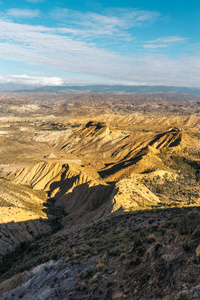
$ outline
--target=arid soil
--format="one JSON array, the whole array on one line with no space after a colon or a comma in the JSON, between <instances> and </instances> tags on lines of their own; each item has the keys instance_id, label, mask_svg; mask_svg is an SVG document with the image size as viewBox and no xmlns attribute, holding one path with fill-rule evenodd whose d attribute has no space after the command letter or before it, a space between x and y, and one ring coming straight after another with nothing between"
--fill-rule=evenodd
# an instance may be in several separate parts
<instances>
[{"instance_id":1,"label":"arid soil","mask_svg":"<svg viewBox=\"0 0 200 300\"><path fill-rule=\"evenodd\" d=\"M129 95L59 94L42 93L34 94L5 94L1 94L0 111L0 208L0 299L143 299L200 299L199 274L200 241L199 228L200 214L199 210L200 198L200 114L198 97L184 94Z\"/></svg>"}]
</instances>

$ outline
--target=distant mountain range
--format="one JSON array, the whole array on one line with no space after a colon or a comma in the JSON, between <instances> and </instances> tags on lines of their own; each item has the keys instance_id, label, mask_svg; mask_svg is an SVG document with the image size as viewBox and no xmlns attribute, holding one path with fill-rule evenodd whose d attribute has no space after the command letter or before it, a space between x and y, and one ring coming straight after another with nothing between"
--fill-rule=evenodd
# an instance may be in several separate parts
<instances>
[{"instance_id":1,"label":"distant mountain range","mask_svg":"<svg viewBox=\"0 0 200 300\"><path fill-rule=\"evenodd\" d=\"M138 94L153 93L166 93L170 92L177 93L182 93L194 95L200 95L200 88L181 87L167 86L145 86L147 85L139 86L135 86L113 85L96 85L74 86L46 86L34 88L30 86L16 86L18 85L12 86L0 85L0 90L6 92L6 91L19 92L45 92L68 93L78 92L101 93L134 93Z\"/></svg>"}]
</instances>

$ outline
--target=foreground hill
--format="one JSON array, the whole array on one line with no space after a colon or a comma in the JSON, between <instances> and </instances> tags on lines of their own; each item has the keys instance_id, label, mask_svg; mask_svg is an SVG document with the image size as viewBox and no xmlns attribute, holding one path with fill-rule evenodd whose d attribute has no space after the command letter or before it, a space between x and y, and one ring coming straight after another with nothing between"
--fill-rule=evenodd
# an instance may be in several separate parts
<instances>
[{"instance_id":1,"label":"foreground hill","mask_svg":"<svg viewBox=\"0 0 200 300\"><path fill-rule=\"evenodd\" d=\"M174 299L178 300L185 299L199 299L200 292L199 281L199 267L200 247L199 224L200 213L199 208L181 209L176 208L172 209L152 210L126 214L91 223L84 227L46 237L35 242L27 244L16 250L14 254L6 256L0 267L0 273L8 271L5 275L1 276L0 291L1 300L8 300L22 298L32 300L41 298L45 300L52 299L72 299L76 300L85 299L105 299L109 300L116 299L154 299L163 300Z\"/></svg>"}]
</instances>

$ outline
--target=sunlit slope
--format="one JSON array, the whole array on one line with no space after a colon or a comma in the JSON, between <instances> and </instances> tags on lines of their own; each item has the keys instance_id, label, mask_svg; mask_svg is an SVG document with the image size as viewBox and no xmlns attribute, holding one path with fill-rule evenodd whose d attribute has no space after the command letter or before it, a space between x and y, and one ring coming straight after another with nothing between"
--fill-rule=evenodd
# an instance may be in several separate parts
<instances>
[{"instance_id":1,"label":"sunlit slope","mask_svg":"<svg viewBox=\"0 0 200 300\"><path fill-rule=\"evenodd\" d=\"M21 184L25 184L30 186L34 189L43 189L48 192L49 197L55 201L55 205L63 207L67 215L63 220L64 225L76 224L99 218L117 210L130 210L154 206L160 203L158 198L147 188L138 181L132 178L116 183L107 184L102 181L99 181L93 178L82 170L72 165L57 163L45 163L43 162L32 167L26 168L10 174L9 177L14 183Z\"/></svg>"},{"instance_id":2,"label":"sunlit slope","mask_svg":"<svg viewBox=\"0 0 200 300\"><path fill-rule=\"evenodd\" d=\"M0 256L12 251L23 242L32 241L37 237L51 232L51 227L47 220L47 216L44 211L44 204L46 200L46 196L45 192L41 191L35 191L26 186L20 186L2 179L0 181Z\"/></svg>"},{"instance_id":3,"label":"sunlit slope","mask_svg":"<svg viewBox=\"0 0 200 300\"><path fill-rule=\"evenodd\" d=\"M45 192L40 191L35 191L25 186L20 186L3 179L0 179L0 202L1 210L0 219L0 223L6 223L14 221L14 222L18 222L36 219L43 218L47 218L47 217L43 210L44 208L43 204L46 200L46 196Z\"/></svg>"},{"instance_id":4,"label":"sunlit slope","mask_svg":"<svg viewBox=\"0 0 200 300\"><path fill-rule=\"evenodd\" d=\"M97 122L91 121L84 125L83 125L69 136L68 135L60 137L55 143L55 147L66 152L75 154L81 156L87 156L92 154L98 157L106 158L112 155L113 147L116 147L119 142L125 138L126 134L116 130L114 128L103 122Z\"/></svg>"},{"instance_id":5,"label":"sunlit slope","mask_svg":"<svg viewBox=\"0 0 200 300\"><path fill-rule=\"evenodd\" d=\"M68 153L74 153L81 158L87 157L87 165L77 166L70 164L63 164L59 162L42 162L32 166L11 173L8 177L13 183L20 185L26 185L36 190L43 190L47 192L49 199L53 199L55 207L63 207L66 215L62 220L64 226L69 225L82 223L102 217L116 210L133 210L153 207L161 204L159 196L154 194L144 183L145 176L151 178L153 173L160 178L162 173L169 180L175 180L178 175L178 170L172 166L173 160L169 163L170 157L176 153L181 157L189 151L194 149L198 151L200 149L199 140L190 134L185 132L177 127L168 129L167 131L157 134L147 134L135 133L129 134L119 131L105 123L100 123L91 121L74 131L71 135L63 136L57 140L55 147ZM104 161L100 167L98 164L98 160Z\"/></svg>"},{"instance_id":6,"label":"sunlit slope","mask_svg":"<svg viewBox=\"0 0 200 300\"><path fill-rule=\"evenodd\" d=\"M161 150L165 148L172 148L176 151L181 151L186 148L194 150L200 148L200 142L197 137L196 137L190 133L187 133L178 127L170 127L170 120L168 124L169 129L158 134L152 132L140 131L125 131L117 130L107 123L90 121L85 125L83 125L70 135L63 136L55 141L54 146L58 149L67 153L78 155L80 157L84 157L96 159L119 161L135 156L138 156L140 152L148 152L147 147L152 148L152 150ZM149 126L147 121L146 129L151 129L151 123ZM130 116L127 120L129 123ZM195 123L199 121L195 119ZM154 120L150 121L154 123ZM144 120L140 122L143 123Z\"/></svg>"},{"instance_id":7,"label":"sunlit slope","mask_svg":"<svg viewBox=\"0 0 200 300\"><path fill-rule=\"evenodd\" d=\"M116 163L110 164L106 168L102 169L99 173L103 178L107 178L107 180L114 181L121 179L121 178L129 176L133 173L149 173L158 170L167 170L160 155L164 152L184 154L183 153L189 150L198 152L200 149L200 141L196 138L195 138L184 132L178 128L172 128L165 132L146 139L146 141L139 142L135 144L131 142L131 136L128 138L130 139L129 143L122 147L122 151L123 155L127 149L128 150L126 155ZM113 155L117 155L119 158L122 154L120 156L120 148L118 148Z\"/></svg>"},{"instance_id":8,"label":"sunlit slope","mask_svg":"<svg viewBox=\"0 0 200 300\"><path fill-rule=\"evenodd\" d=\"M200 117L198 114L194 115L174 116L162 116L156 117L155 114L152 114L152 117L141 115L143 114L136 114L116 115L108 114L106 115L97 117L96 120L101 121L103 120L108 123L112 126L116 126L117 128L121 128L129 130L134 130L134 128L138 130L153 131L162 129L163 131L168 129L171 127L179 127L185 130L196 131L197 133L200 129Z\"/></svg>"}]
</instances>

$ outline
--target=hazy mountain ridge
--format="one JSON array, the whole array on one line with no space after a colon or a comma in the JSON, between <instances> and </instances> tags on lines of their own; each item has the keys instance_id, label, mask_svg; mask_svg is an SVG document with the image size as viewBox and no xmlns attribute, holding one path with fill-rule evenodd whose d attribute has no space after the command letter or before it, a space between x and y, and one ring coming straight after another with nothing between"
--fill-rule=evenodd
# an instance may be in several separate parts
<instances>
[{"instance_id":1,"label":"hazy mountain ridge","mask_svg":"<svg viewBox=\"0 0 200 300\"><path fill-rule=\"evenodd\" d=\"M82 92L103 93L114 93L112 92L130 93L142 94L149 93L166 93L171 92L178 93L182 93L194 95L200 95L200 88L185 87L167 86L151 86L143 85L137 86L115 85L86 85L84 86L48 86L31 89L30 88L13 90L13 91L22 92L56 92L71 91L78 92L78 91Z\"/></svg>"}]
</instances>

